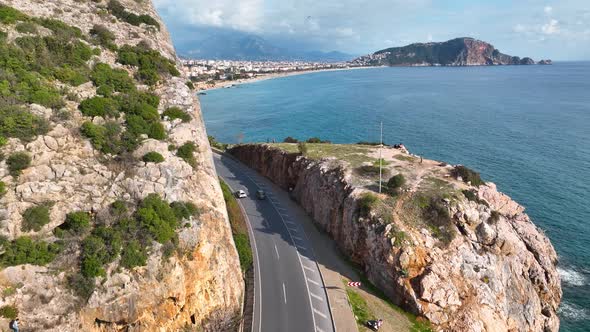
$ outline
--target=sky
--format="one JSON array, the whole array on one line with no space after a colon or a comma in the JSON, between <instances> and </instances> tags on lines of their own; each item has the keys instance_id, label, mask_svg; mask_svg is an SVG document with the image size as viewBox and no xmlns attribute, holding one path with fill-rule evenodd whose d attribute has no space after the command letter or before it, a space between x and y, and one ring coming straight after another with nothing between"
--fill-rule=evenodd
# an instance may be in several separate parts
<instances>
[{"instance_id":1,"label":"sky","mask_svg":"<svg viewBox=\"0 0 590 332\"><path fill-rule=\"evenodd\" d=\"M529 56L535 59L549 58L555 60L590 60L590 0L561 0L550 1L522 0L518 1L504 0L483 1L477 0L374 0L370 1L352 0L154 0L158 11L170 29L173 39L183 39L193 33L207 33L207 27L257 35L272 42L280 47L327 51L335 50L357 55L368 54L384 48L407 45L414 42L443 41L458 37L472 37L489 42L504 53L523 57Z\"/></svg>"}]
</instances>

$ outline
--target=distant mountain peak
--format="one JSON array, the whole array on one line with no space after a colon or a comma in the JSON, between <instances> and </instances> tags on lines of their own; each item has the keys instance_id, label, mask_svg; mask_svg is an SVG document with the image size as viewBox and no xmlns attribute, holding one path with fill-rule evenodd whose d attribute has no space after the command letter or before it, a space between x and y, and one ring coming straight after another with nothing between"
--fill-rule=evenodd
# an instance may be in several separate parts
<instances>
[{"instance_id":1,"label":"distant mountain peak","mask_svg":"<svg viewBox=\"0 0 590 332\"><path fill-rule=\"evenodd\" d=\"M201 31L192 39L180 40L175 43L178 51L182 56L192 58L227 60L270 61L304 61L327 62L338 62L349 61L355 57L345 53L334 51L327 52L312 50L296 50L279 47L260 36L237 31L220 29L210 29Z\"/></svg>"}]
</instances>

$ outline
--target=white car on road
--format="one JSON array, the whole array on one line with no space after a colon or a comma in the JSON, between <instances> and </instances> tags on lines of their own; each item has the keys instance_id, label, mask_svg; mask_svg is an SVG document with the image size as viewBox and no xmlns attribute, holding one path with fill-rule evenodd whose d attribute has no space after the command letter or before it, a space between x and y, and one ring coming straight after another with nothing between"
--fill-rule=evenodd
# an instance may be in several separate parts
<instances>
[{"instance_id":1,"label":"white car on road","mask_svg":"<svg viewBox=\"0 0 590 332\"><path fill-rule=\"evenodd\" d=\"M247 196L246 192L243 190L239 190L235 192L235 196L238 198L246 198Z\"/></svg>"}]
</instances>

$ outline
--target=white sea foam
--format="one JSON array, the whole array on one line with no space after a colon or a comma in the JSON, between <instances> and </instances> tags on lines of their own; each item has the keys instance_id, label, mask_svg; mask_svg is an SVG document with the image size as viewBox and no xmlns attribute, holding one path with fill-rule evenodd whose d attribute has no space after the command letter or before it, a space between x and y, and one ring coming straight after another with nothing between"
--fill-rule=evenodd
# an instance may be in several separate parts
<instances>
[{"instance_id":1,"label":"white sea foam","mask_svg":"<svg viewBox=\"0 0 590 332\"><path fill-rule=\"evenodd\" d=\"M558 311L563 317L569 320L586 320L590 318L590 314L588 309L583 308L565 301L560 304Z\"/></svg>"},{"instance_id":2,"label":"white sea foam","mask_svg":"<svg viewBox=\"0 0 590 332\"><path fill-rule=\"evenodd\" d=\"M582 273L572 269L557 268L559 274L561 278L562 282L568 284L572 286L582 286L586 284L587 280L586 281L586 276Z\"/></svg>"}]
</instances>

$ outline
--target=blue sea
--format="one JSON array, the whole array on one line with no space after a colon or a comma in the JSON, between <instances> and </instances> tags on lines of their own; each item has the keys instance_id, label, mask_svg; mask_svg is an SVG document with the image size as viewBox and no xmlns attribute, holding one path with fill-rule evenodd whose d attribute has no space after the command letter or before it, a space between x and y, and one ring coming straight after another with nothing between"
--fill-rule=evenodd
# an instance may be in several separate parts
<instances>
[{"instance_id":1,"label":"blue sea","mask_svg":"<svg viewBox=\"0 0 590 332\"><path fill-rule=\"evenodd\" d=\"M280 141L287 135L302 139L314 136L340 143L353 143L359 141L378 141L379 123L383 121L384 141L389 144L404 143L412 152L431 159L463 164L480 172L485 179L496 183L501 190L526 207L529 215L549 236L559 255L564 295L560 311L562 331L590 331L590 63L571 63L542 66L518 66L438 68L381 68L317 73L281 78L210 91L200 97L208 133L223 142L275 140Z\"/></svg>"}]
</instances>

